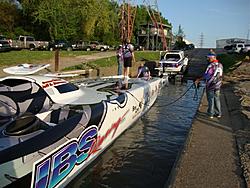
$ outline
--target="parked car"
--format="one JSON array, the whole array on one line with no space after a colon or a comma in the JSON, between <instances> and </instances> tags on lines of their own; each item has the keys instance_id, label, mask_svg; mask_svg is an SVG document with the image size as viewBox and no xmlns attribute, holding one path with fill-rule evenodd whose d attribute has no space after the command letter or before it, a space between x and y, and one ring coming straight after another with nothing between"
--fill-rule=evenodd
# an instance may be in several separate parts
<instances>
[{"instance_id":1,"label":"parked car","mask_svg":"<svg viewBox=\"0 0 250 188\"><path fill-rule=\"evenodd\" d=\"M35 49L42 50L46 50L48 48L49 42L45 41L36 41L34 37L30 36L23 36L21 35L15 40L10 41L10 44L13 49L18 49L18 50L22 49L26 49L35 50Z\"/></svg>"},{"instance_id":2,"label":"parked car","mask_svg":"<svg viewBox=\"0 0 250 188\"><path fill-rule=\"evenodd\" d=\"M180 50L184 51L187 50L191 50L195 48L194 44L184 44L183 46L175 45L173 46L172 50Z\"/></svg>"},{"instance_id":3,"label":"parked car","mask_svg":"<svg viewBox=\"0 0 250 188\"><path fill-rule=\"evenodd\" d=\"M0 52L6 52L11 50L11 47L8 41L6 40L0 40Z\"/></svg>"},{"instance_id":4,"label":"parked car","mask_svg":"<svg viewBox=\"0 0 250 188\"><path fill-rule=\"evenodd\" d=\"M96 49L92 46L94 45L92 45L88 42L84 41L77 41L72 44L72 49L75 50L81 50L90 51Z\"/></svg>"},{"instance_id":5,"label":"parked car","mask_svg":"<svg viewBox=\"0 0 250 188\"><path fill-rule=\"evenodd\" d=\"M96 50L102 51L106 51L109 50L109 46L104 44L102 44L97 41L93 41L91 42L90 43L91 47Z\"/></svg>"},{"instance_id":6,"label":"parked car","mask_svg":"<svg viewBox=\"0 0 250 188\"><path fill-rule=\"evenodd\" d=\"M241 52L244 53L246 53L250 52L250 44L246 44L245 43L244 48L242 48Z\"/></svg>"},{"instance_id":7,"label":"parked car","mask_svg":"<svg viewBox=\"0 0 250 188\"><path fill-rule=\"evenodd\" d=\"M195 48L194 44L187 44L185 48L187 49L185 50L191 50Z\"/></svg>"},{"instance_id":8,"label":"parked car","mask_svg":"<svg viewBox=\"0 0 250 188\"><path fill-rule=\"evenodd\" d=\"M232 45L232 52L235 53L240 53L245 46L244 43L236 43Z\"/></svg>"},{"instance_id":9,"label":"parked car","mask_svg":"<svg viewBox=\"0 0 250 188\"><path fill-rule=\"evenodd\" d=\"M50 42L49 45L48 49L51 51L52 51L56 49L71 51L73 50L71 49L73 49L71 44L69 44L71 43L65 40L55 40L54 42Z\"/></svg>"}]
</instances>

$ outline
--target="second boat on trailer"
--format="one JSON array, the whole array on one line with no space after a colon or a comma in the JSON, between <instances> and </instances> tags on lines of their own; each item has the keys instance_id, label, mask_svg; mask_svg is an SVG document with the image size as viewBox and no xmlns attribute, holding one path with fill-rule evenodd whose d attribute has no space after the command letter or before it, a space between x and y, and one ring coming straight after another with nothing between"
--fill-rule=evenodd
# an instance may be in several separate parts
<instances>
[{"instance_id":1,"label":"second boat on trailer","mask_svg":"<svg viewBox=\"0 0 250 188\"><path fill-rule=\"evenodd\" d=\"M159 92L167 80L163 78L153 78L147 81L140 79L129 79L126 90L118 87L119 79L110 78L86 81L74 84L61 79L30 75L32 76L11 76L0 79L0 178L0 187L11 185L18 187L23 180L29 179L28 187L46 188L62 187L69 183L78 174L108 147L118 137L144 114L149 110L157 98Z\"/></svg>"}]
</instances>

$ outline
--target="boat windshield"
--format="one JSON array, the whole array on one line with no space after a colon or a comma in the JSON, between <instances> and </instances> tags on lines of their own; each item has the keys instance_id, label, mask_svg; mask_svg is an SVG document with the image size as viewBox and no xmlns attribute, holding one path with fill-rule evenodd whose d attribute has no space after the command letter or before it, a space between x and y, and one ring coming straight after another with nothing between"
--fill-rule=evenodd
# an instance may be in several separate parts
<instances>
[{"instance_id":1,"label":"boat windshield","mask_svg":"<svg viewBox=\"0 0 250 188\"><path fill-rule=\"evenodd\" d=\"M67 83L65 84L64 84L56 86L55 87L59 92L59 93L63 94L61 93L65 93L75 91L79 89L77 86L71 83Z\"/></svg>"}]
</instances>

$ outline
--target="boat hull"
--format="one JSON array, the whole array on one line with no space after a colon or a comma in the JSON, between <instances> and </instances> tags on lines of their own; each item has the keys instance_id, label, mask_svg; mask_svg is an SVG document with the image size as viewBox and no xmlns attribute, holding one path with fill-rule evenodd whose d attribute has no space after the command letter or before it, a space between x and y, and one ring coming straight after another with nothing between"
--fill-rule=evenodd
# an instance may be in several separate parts
<instances>
[{"instance_id":1,"label":"boat hull","mask_svg":"<svg viewBox=\"0 0 250 188\"><path fill-rule=\"evenodd\" d=\"M7 185L31 173L32 172L31 187L64 187L104 151L126 130L130 127L144 114L151 108L157 98L158 93L166 81L159 78L154 78L149 81L140 80L140 79L131 80L132 86L130 89L119 91L118 97L111 97L96 104L86 105L74 105L74 114L71 106L70 110L66 109L54 110L50 114L58 113L57 117L72 114L67 120L60 123L45 131L37 131L18 138L4 136L0 137L1 141L10 142L19 142L18 140L23 139L22 148L35 147L37 152L31 152L32 148L26 152L22 152L11 160L6 160L7 156L13 153L13 147L8 150L0 151L1 158L4 159L0 163L0 178L1 186ZM46 118L42 121L47 122ZM37 144L40 140L41 144ZM52 114L49 118L52 119Z\"/></svg>"}]
</instances>

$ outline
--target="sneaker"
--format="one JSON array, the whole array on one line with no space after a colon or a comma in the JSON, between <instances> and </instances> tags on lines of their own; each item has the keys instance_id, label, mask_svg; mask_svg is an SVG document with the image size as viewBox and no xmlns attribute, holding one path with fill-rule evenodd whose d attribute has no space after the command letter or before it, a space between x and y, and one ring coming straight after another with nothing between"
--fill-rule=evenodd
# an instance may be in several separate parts
<instances>
[{"instance_id":1,"label":"sneaker","mask_svg":"<svg viewBox=\"0 0 250 188\"><path fill-rule=\"evenodd\" d=\"M209 116L210 119L213 119L213 116Z\"/></svg>"},{"instance_id":2,"label":"sneaker","mask_svg":"<svg viewBox=\"0 0 250 188\"><path fill-rule=\"evenodd\" d=\"M215 117L220 118L221 118L221 115L216 114Z\"/></svg>"}]
</instances>

